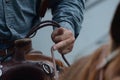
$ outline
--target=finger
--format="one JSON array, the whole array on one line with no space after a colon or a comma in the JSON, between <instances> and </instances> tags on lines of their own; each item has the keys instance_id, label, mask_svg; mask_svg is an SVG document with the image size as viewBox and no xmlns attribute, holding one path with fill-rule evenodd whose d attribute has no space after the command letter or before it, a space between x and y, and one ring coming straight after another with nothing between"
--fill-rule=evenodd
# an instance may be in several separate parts
<instances>
[{"instance_id":1,"label":"finger","mask_svg":"<svg viewBox=\"0 0 120 80\"><path fill-rule=\"evenodd\" d=\"M58 43L53 46L54 50L57 50L64 47L74 43L75 39L74 38L71 38L67 39Z\"/></svg>"},{"instance_id":2,"label":"finger","mask_svg":"<svg viewBox=\"0 0 120 80\"><path fill-rule=\"evenodd\" d=\"M56 28L58 29L54 30L51 36L52 40L53 38L54 40L55 36L63 34L64 31L63 28Z\"/></svg>"},{"instance_id":3,"label":"finger","mask_svg":"<svg viewBox=\"0 0 120 80\"><path fill-rule=\"evenodd\" d=\"M70 44L70 45L63 48L58 49L58 52L62 54L66 54L72 51L74 45L72 44Z\"/></svg>"},{"instance_id":4,"label":"finger","mask_svg":"<svg viewBox=\"0 0 120 80\"><path fill-rule=\"evenodd\" d=\"M56 44L57 43L61 41L65 40L71 37L72 35L73 37L73 33L69 30L64 30L63 34L57 35L53 38L53 40Z\"/></svg>"},{"instance_id":5,"label":"finger","mask_svg":"<svg viewBox=\"0 0 120 80\"><path fill-rule=\"evenodd\" d=\"M66 34L63 35L59 35L57 36L52 40L56 43L57 43L64 40L69 39L67 38L72 37Z\"/></svg>"}]
</instances>

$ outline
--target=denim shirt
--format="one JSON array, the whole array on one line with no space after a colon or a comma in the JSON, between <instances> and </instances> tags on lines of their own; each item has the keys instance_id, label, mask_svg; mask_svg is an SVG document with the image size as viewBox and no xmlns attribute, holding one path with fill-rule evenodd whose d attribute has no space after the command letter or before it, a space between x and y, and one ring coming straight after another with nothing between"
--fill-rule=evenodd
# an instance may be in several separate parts
<instances>
[{"instance_id":1,"label":"denim shirt","mask_svg":"<svg viewBox=\"0 0 120 80\"><path fill-rule=\"evenodd\" d=\"M40 2L40 0L0 0L0 40L8 39L9 40L14 40L22 38L26 37L25 36L31 28L33 26L38 22L40 22L39 17L37 13L38 7L38 2ZM83 0L62 0L58 3L57 4L57 0L51 0L52 4L50 8L52 9L52 13L53 17L52 19L58 22L61 26L69 29L72 30L76 37L79 34L81 26L81 24L83 20L83 15L85 7L85 1ZM1 47L1 43L0 45Z\"/></svg>"}]
</instances>

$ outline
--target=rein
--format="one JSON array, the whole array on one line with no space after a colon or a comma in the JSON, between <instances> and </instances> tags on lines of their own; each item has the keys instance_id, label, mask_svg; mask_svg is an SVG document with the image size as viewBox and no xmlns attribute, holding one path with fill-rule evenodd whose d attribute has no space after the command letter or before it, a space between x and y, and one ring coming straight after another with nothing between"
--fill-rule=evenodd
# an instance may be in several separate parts
<instances>
[{"instance_id":1,"label":"rein","mask_svg":"<svg viewBox=\"0 0 120 80\"><path fill-rule=\"evenodd\" d=\"M40 22L38 25L37 25L33 27L25 37L26 38L30 38L34 37L38 29L39 30L41 28L49 26L54 26L58 28L61 26L57 23L58 22L47 20L45 21ZM51 54L53 62L54 71L55 75L55 80L58 80L58 76L59 78L58 73L56 67L55 59L53 45L51 48ZM70 65L69 63L63 54L61 54L62 57L65 62L69 67ZM32 35L32 36L31 37L31 35Z\"/></svg>"},{"instance_id":2,"label":"rein","mask_svg":"<svg viewBox=\"0 0 120 80\"><path fill-rule=\"evenodd\" d=\"M6 61L4 64L5 59L6 60L10 58L8 57L12 58L13 56L13 54L6 55L3 59L0 60L0 77L2 77L2 79L6 78L6 76L11 74L12 73L16 73L15 69L17 68L17 70L22 69L20 68L25 69L25 67L27 70L30 69L32 71L33 69L32 68L36 69L37 72L39 70L37 70L39 66L40 70L39 68L40 72L37 74L39 74L43 73L44 74L40 76L43 78L42 76L47 75L45 74L49 75L50 79L52 80L53 77L55 80L58 80L59 75L58 74L59 71L57 71L56 58L55 60L53 45L51 48L52 64L53 62L52 66L54 67L50 67L50 65L49 64L41 63L43 62L37 63L39 62L35 62L29 61L31 62L27 61L24 61L24 54L26 50L19 50L23 47L28 46L26 45L30 44L30 38L34 37L37 32L37 30L38 30L44 27L50 26L54 26L58 28L61 26L57 23L58 22L47 20L45 21L43 21L38 24L37 25L32 27L32 28L25 37L25 38L29 38L25 40L29 41L25 43L25 42L21 40L16 40L15 45L15 57L14 55L15 59L14 61L13 59L13 64L11 61L10 63L6 65ZM61 54L62 57L65 62L69 67L70 65L69 63L63 54ZM9 72L7 69L5 72L5 69L7 68L12 71ZM13 67L12 69L10 64L12 63L14 68ZM8 73L6 73L7 70ZM35 76L35 75L36 74L32 75ZM19 79L16 77L15 77L15 78ZM25 63L27 64L22 64ZM28 68L26 67L29 67L30 68ZM16 74L17 75L20 73ZM10 77L12 76L7 76ZM20 42L22 41L22 43ZM17 56L16 54L17 52ZM31 75L30 77L32 77ZM21 78L23 78L22 76ZM16 65L17 64L19 65ZM40 65L37 65L38 64ZM9 66L11 67L8 67Z\"/></svg>"},{"instance_id":3,"label":"rein","mask_svg":"<svg viewBox=\"0 0 120 80\"><path fill-rule=\"evenodd\" d=\"M31 38L34 37L37 31L38 30L44 27L51 26L53 26L59 28L60 26L57 22L49 20L45 20L47 21L43 21L41 22L37 25L33 27L25 37L26 38ZM62 57L65 62L69 67L70 65L69 63L63 54L61 54ZM31 37L31 36L32 36L33 37Z\"/></svg>"},{"instance_id":4,"label":"rein","mask_svg":"<svg viewBox=\"0 0 120 80\"><path fill-rule=\"evenodd\" d=\"M52 46L51 49L51 53L53 62L53 66L55 75L54 79L55 77L55 80L58 80L58 76L59 78L58 73L56 67L55 58L54 54L54 50Z\"/></svg>"},{"instance_id":5,"label":"rein","mask_svg":"<svg viewBox=\"0 0 120 80\"><path fill-rule=\"evenodd\" d=\"M32 34L36 34L34 33L37 33L35 32L41 28L49 26L54 26L58 28L60 28L60 26L57 22L49 20L45 20L47 21L43 21L33 27L32 28L25 37L26 38L31 38L30 36L32 35L34 36L32 36L32 37L36 36Z\"/></svg>"}]
</instances>

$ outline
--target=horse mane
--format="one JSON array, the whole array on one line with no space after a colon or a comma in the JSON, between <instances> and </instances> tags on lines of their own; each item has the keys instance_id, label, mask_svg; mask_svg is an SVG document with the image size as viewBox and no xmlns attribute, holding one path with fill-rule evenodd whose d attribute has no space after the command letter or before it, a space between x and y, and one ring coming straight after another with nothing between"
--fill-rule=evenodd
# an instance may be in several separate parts
<instances>
[{"instance_id":1,"label":"horse mane","mask_svg":"<svg viewBox=\"0 0 120 80\"><path fill-rule=\"evenodd\" d=\"M114 49L120 46L120 26L119 28L120 24L120 2L117 7L116 11L113 18L110 29L110 33L112 42L111 41L112 45L113 49Z\"/></svg>"},{"instance_id":2,"label":"horse mane","mask_svg":"<svg viewBox=\"0 0 120 80\"><path fill-rule=\"evenodd\" d=\"M98 69L99 67L99 63L101 63L104 57L105 57L111 53L116 50L119 50L120 44L120 2L117 7L114 15L112 21L110 28L110 43L106 44L105 44L100 47L95 51L91 54L87 56L83 57L79 59L71 65L71 66L64 74L60 79L61 80L120 80L119 75L120 77L120 66L118 65L120 61L120 57L119 57L120 55L119 55L109 63L102 69ZM105 74L102 74L102 76L101 76L101 72ZM120 54L120 51L119 52Z\"/></svg>"}]
</instances>

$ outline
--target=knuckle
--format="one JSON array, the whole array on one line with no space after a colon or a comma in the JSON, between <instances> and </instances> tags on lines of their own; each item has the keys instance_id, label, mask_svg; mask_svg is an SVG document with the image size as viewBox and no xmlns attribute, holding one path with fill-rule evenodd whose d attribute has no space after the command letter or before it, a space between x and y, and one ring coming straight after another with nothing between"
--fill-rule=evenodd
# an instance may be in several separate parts
<instances>
[{"instance_id":1,"label":"knuckle","mask_svg":"<svg viewBox=\"0 0 120 80\"><path fill-rule=\"evenodd\" d=\"M73 42L75 42L75 37L72 37L71 40Z\"/></svg>"},{"instance_id":2,"label":"knuckle","mask_svg":"<svg viewBox=\"0 0 120 80\"><path fill-rule=\"evenodd\" d=\"M69 35L72 35L73 37L73 32L70 30L68 31Z\"/></svg>"},{"instance_id":3,"label":"knuckle","mask_svg":"<svg viewBox=\"0 0 120 80\"><path fill-rule=\"evenodd\" d=\"M63 41L64 39L61 35L59 38L59 41Z\"/></svg>"}]
</instances>

